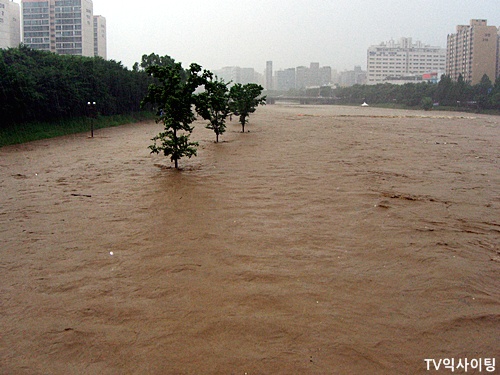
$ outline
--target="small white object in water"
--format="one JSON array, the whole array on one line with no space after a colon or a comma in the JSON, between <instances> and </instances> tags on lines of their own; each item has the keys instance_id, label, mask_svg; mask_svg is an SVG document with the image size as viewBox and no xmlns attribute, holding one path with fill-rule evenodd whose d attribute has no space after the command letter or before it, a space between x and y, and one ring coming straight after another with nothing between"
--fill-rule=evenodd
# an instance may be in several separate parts
<instances>
[{"instance_id":1,"label":"small white object in water","mask_svg":"<svg viewBox=\"0 0 500 375\"><path fill-rule=\"evenodd\" d=\"M112 256L115 254L111 251L109 254Z\"/></svg>"}]
</instances>

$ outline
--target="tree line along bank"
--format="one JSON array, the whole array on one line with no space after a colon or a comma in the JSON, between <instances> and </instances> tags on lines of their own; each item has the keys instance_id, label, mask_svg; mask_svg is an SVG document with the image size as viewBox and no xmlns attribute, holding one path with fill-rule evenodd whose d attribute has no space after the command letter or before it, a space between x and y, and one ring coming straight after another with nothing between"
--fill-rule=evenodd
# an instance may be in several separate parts
<instances>
[{"instance_id":1,"label":"tree line along bank","mask_svg":"<svg viewBox=\"0 0 500 375\"><path fill-rule=\"evenodd\" d=\"M382 83L375 85L356 85L348 87L333 88L328 86L317 88L291 91L286 93L280 92L273 92L272 96L283 95L297 97L311 97L332 98L328 103L341 104L361 104L365 101L370 104L395 105L404 107L429 109L433 107L439 109L452 108L456 110L476 111L491 110L500 111L500 76L492 83L486 74L478 84L472 85L459 76L458 81L453 81L448 75L443 75L438 83L423 82L417 83L406 83L402 85L398 85L387 83Z\"/></svg>"},{"instance_id":2,"label":"tree line along bank","mask_svg":"<svg viewBox=\"0 0 500 375\"><path fill-rule=\"evenodd\" d=\"M0 131L7 131L16 125L37 122L51 123L56 121L78 119L88 115L88 102L95 102L100 116L108 116L140 113L148 108L141 108L140 103L147 94L149 85L154 82L154 78L146 73L146 68L155 65L167 65L173 63L173 59L167 56L162 57L155 54L143 55L141 63L136 63L132 69L128 69L118 62L112 60L108 61L101 58L61 55L31 49L21 44L20 48L0 49ZM461 79L456 82L444 75L438 84L426 83L411 83L403 85L381 84L372 86L364 85L333 89L328 87L309 92L295 94L318 95L335 98L335 103L344 104L358 104L365 101L371 104L398 104L410 107L418 107L432 103L459 109L466 107L474 110L493 109L500 110L500 77L493 83L486 77L478 84L473 86Z\"/></svg>"}]
</instances>

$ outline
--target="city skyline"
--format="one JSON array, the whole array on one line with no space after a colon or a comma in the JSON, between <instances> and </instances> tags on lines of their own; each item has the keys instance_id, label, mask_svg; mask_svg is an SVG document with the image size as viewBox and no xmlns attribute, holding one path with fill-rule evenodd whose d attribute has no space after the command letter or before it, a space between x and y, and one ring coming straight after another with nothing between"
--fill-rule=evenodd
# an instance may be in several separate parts
<instances>
[{"instance_id":1,"label":"city skyline","mask_svg":"<svg viewBox=\"0 0 500 375\"><path fill-rule=\"evenodd\" d=\"M478 3L466 0L458 7L449 0L436 3L426 0L415 1L402 6L398 1L388 0L378 2L360 1L356 3L340 0L333 3L326 0L294 0L284 5L275 0L242 0L236 4L227 0L216 0L209 3L196 0L187 0L181 4L150 1L146 7L141 7L129 0L94 1L94 15L105 15L107 22L107 58L120 61L129 68L145 54L169 55L186 66L195 61L207 69L216 70L229 66L250 67L264 75L266 61L273 61L275 71L301 66L307 66L311 62L318 62L337 71L352 70L354 66L367 67L366 48L392 39L397 40L403 37L419 40L428 45L446 48L447 35L455 32L456 25L469 23L470 19L487 19L489 25L500 26L500 6L497 1L487 0Z\"/></svg>"},{"instance_id":2,"label":"city skyline","mask_svg":"<svg viewBox=\"0 0 500 375\"><path fill-rule=\"evenodd\" d=\"M220 69L226 66L253 67L258 73L264 73L266 61L273 61L274 70L307 65L314 61L339 71L349 70L358 65L366 69L366 48L388 40L409 37L430 45L446 48L447 35L454 32L457 24L468 24L471 19L487 18L489 24L500 26L500 4L495 0L474 1L466 0L457 5L455 1L445 0L439 2L423 0L402 4L395 0L374 2L367 0L355 2L344 0L332 2L325 0L291 0L285 4L276 0L242 0L237 3L227 0L215 0L210 2L191 0L173 4L159 1L150 1L147 6L141 7L129 0L94 1L94 14L105 14L108 21L108 58L120 61L129 68L145 54L169 55L186 66L195 61L207 69Z\"/></svg>"}]
</instances>

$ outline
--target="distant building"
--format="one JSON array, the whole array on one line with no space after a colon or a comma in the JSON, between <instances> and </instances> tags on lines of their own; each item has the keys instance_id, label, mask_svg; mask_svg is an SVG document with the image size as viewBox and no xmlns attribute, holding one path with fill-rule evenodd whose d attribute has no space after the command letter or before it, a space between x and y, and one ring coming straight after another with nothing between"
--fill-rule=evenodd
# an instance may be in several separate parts
<instances>
[{"instance_id":1,"label":"distant building","mask_svg":"<svg viewBox=\"0 0 500 375\"><path fill-rule=\"evenodd\" d=\"M10 0L0 0L0 48L13 48L18 47L21 41L20 22L20 9L19 4L15 3Z\"/></svg>"},{"instance_id":2,"label":"distant building","mask_svg":"<svg viewBox=\"0 0 500 375\"><path fill-rule=\"evenodd\" d=\"M256 83L260 82L258 76L253 68L241 68L240 73L240 81L237 83L245 84L252 83Z\"/></svg>"},{"instance_id":3,"label":"distant building","mask_svg":"<svg viewBox=\"0 0 500 375\"><path fill-rule=\"evenodd\" d=\"M349 87L358 84L365 84L366 82L367 72L362 70L361 66L355 66L353 70L346 71L342 72L338 75L338 82L339 86L344 87Z\"/></svg>"},{"instance_id":4,"label":"distant building","mask_svg":"<svg viewBox=\"0 0 500 375\"><path fill-rule=\"evenodd\" d=\"M98 56L104 58L102 59L107 59L107 45L106 18L96 14L93 18L94 43L94 56Z\"/></svg>"},{"instance_id":5,"label":"distant building","mask_svg":"<svg viewBox=\"0 0 500 375\"><path fill-rule=\"evenodd\" d=\"M240 68L235 66L227 66L215 71L215 75L220 79L227 83L229 82L238 83L240 80Z\"/></svg>"},{"instance_id":6,"label":"distant building","mask_svg":"<svg viewBox=\"0 0 500 375\"><path fill-rule=\"evenodd\" d=\"M306 88L308 85L308 68L304 66L298 66L296 69L296 87L297 89Z\"/></svg>"},{"instance_id":7,"label":"distant building","mask_svg":"<svg viewBox=\"0 0 500 375\"><path fill-rule=\"evenodd\" d=\"M367 53L367 79L366 83L370 85L381 83L389 76L393 77L413 75L420 75L432 72L444 71L446 64L446 49L438 47L434 47L426 45L419 41L413 43L411 38L401 38L399 42L391 41L378 45L369 47Z\"/></svg>"},{"instance_id":8,"label":"distant building","mask_svg":"<svg viewBox=\"0 0 500 375\"><path fill-rule=\"evenodd\" d=\"M295 68L289 68L284 70L280 70L276 72L276 86L277 90L282 91L286 91L290 90L295 89L296 81L296 73Z\"/></svg>"},{"instance_id":9,"label":"distant building","mask_svg":"<svg viewBox=\"0 0 500 375\"><path fill-rule=\"evenodd\" d=\"M49 51L61 54L88 56L95 56L95 41L93 7L92 0L22 0L23 30L23 42L30 48ZM106 43L102 41L106 38L105 21L103 17L96 20L99 26L97 51L99 56L105 56Z\"/></svg>"},{"instance_id":10,"label":"distant building","mask_svg":"<svg viewBox=\"0 0 500 375\"><path fill-rule=\"evenodd\" d=\"M324 66L320 68L319 77L320 75L320 86L327 86L332 84L333 83L332 76L332 70L330 66Z\"/></svg>"},{"instance_id":11,"label":"distant building","mask_svg":"<svg viewBox=\"0 0 500 375\"><path fill-rule=\"evenodd\" d=\"M227 83L231 82L233 84L237 83L241 84L256 83L260 83L260 78L253 68L243 68L236 66L228 66L214 71L215 75L220 79Z\"/></svg>"},{"instance_id":12,"label":"distant building","mask_svg":"<svg viewBox=\"0 0 500 375\"><path fill-rule=\"evenodd\" d=\"M320 64L316 62L311 62L309 67L308 74L307 87L319 87L320 85Z\"/></svg>"},{"instance_id":13,"label":"distant building","mask_svg":"<svg viewBox=\"0 0 500 375\"><path fill-rule=\"evenodd\" d=\"M339 74L337 70L336 69L332 69L331 72L331 77L332 85L337 85L339 82Z\"/></svg>"},{"instance_id":14,"label":"distant building","mask_svg":"<svg viewBox=\"0 0 500 375\"><path fill-rule=\"evenodd\" d=\"M274 89L273 80L273 62L271 61L267 61L266 64L266 69L265 73L266 77L266 90L272 90Z\"/></svg>"},{"instance_id":15,"label":"distant building","mask_svg":"<svg viewBox=\"0 0 500 375\"><path fill-rule=\"evenodd\" d=\"M499 30L494 26L487 26L487 20L474 19L470 21L470 25L458 25L455 33L448 35L447 40L446 74L450 76L453 80L458 80L459 75L462 75L463 79L473 85L479 83L485 73L493 83L499 72Z\"/></svg>"},{"instance_id":16,"label":"distant building","mask_svg":"<svg viewBox=\"0 0 500 375\"><path fill-rule=\"evenodd\" d=\"M303 66L299 66L296 68L288 68L284 70L279 70L275 72L275 89L281 91L287 91L293 89L301 89L324 86L331 85L332 83L332 70L330 66L320 67L320 63L312 62L309 67Z\"/></svg>"}]
</instances>

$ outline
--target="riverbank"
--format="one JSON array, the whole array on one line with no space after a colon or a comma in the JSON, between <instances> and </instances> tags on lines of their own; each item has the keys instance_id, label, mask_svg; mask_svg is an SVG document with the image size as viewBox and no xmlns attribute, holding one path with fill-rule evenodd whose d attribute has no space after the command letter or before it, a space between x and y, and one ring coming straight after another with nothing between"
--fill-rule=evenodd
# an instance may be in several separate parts
<instances>
[{"instance_id":1,"label":"riverbank","mask_svg":"<svg viewBox=\"0 0 500 375\"><path fill-rule=\"evenodd\" d=\"M41 122L12 125L8 127L0 129L0 147L17 144L58 137L66 135L87 132L90 136L92 127L96 130L104 128L111 127L148 120L154 119L154 113L144 112L138 112L125 115L102 116L92 119L85 117L68 120L64 120L47 123Z\"/></svg>"}]
</instances>

